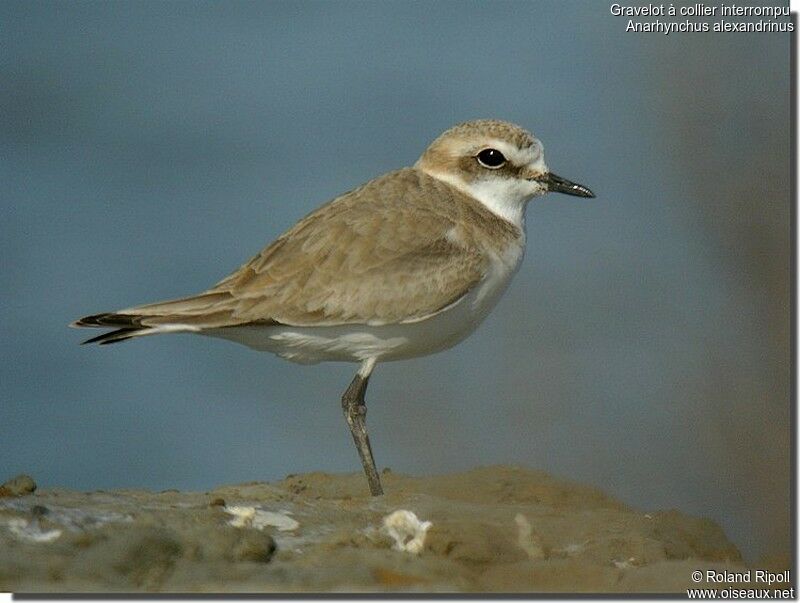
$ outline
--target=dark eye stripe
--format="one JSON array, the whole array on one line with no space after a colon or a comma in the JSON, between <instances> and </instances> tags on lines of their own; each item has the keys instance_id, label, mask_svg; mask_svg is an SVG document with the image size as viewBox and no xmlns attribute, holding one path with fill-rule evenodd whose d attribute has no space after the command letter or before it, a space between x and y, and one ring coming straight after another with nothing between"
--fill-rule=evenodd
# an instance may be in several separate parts
<instances>
[{"instance_id":1,"label":"dark eye stripe","mask_svg":"<svg viewBox=\"0 0 800 603\"><path fill-rule=\"evenodd\" d=\"M478 162L483 166L490 169L497 169L506 163L506 159L500 151L492 148L482 150L478 153L477 158Z\"/></svg>"}]
</instances>

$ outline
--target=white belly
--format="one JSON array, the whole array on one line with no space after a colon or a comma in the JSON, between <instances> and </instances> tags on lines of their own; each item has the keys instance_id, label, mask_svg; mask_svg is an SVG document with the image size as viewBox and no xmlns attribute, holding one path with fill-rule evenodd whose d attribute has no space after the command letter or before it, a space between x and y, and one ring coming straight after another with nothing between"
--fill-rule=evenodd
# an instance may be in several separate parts
<instances>
[{"instance_id":1,"label":"white belly","mask_svg":"<svg viewBox=\"0 0 800 603\"><path fill-rule=\"evenodd\" d=\"M202 334L234 341L260 351L268 351L293 362L308 364L326 361L340 361L359 362L372 358L380 362L428 355L451 347L465 338L483 321L507 288L523 257L524 240L501 256L494 259L487 274L481 282L456 303L427 319L417 322L380 326L352 325L317 327L265 326L249 326L204 330Z\"/></svg>"}]
</instances>

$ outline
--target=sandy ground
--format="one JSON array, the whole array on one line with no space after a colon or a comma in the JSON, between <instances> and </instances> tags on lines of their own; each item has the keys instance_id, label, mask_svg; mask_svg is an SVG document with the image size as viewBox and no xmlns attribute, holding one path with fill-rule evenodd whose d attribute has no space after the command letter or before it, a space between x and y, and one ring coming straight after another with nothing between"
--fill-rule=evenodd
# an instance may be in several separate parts
<instances>
[{"instance_id":1,"label":"sandy ground","mask_svg":"<svg viewBox=\"0 0 800 603\"><path fill-rule=\"evenodd\" d=\"M33 484L20 480L0 489L0 590L19 592L265 592L448 591L541 592L683 592L693 586L691 571L711 568L744 571L740 553L713 521L689 517L676 511L640 512L627 507L596 489L555 479L544 473L514 467L496 466L436 477L412 477L386 472L382 475L386 496L369 498L364 476L316 473L287 477L284 481L226 486L204 493L169 491L118 490L86 493L54 489L30 493ZM400 509L412 512L392 515L388 529L384 519Z\"/></svg>"}]
</instances>

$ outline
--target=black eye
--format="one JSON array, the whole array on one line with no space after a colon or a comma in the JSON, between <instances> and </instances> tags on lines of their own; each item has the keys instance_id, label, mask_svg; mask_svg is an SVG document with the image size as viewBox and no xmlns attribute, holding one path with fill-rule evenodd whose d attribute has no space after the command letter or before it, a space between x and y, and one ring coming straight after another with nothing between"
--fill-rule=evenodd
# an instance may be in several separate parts
<instances>
[{"instance_id":1,"label":"black eye","mask_svg":"<svg viewBox=\"0 0 800 603\"><path fill-rule=\"evenodd\" d=\"M506 163L506 159L502 153L496 149L488 148L479 152L477 156L478 162L483 166L492 169L496 169L502 166Z\"/></svg>"}]
</instances>

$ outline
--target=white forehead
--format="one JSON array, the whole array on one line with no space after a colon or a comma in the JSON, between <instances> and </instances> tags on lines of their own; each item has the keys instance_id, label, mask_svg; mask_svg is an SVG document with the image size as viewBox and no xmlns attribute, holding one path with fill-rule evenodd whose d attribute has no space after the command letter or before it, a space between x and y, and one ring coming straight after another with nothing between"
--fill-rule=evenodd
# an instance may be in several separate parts
<instances>
[{"instance_id":1,"label":"white forehead","mask_svg":"<svg viewBox=\"0 0 800 603\"><path fill-rule=\"evenodd\" d=\"M543 161L543 147L539 140L534 138L533 143L529 146L521 148L507 141L500 139L493 138L485 141L480 148L494 148L498 150L513 164L519 166L524 166L538 163Z\"/></svg>"}]
</instances>

